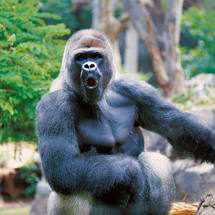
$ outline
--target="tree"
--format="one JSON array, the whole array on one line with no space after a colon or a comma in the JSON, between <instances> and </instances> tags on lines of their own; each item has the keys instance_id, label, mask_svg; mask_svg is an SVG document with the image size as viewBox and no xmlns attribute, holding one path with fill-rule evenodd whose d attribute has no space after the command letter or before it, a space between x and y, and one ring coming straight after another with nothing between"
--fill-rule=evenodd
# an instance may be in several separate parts
<instances>
[{"instance_id":1,"label":"tree","mask_svg":"<svg viewBox=\"0 0 215 215\"><path fill-rule=\"evenodd\" d=\"M116 9L117 0L93 0L92 3L92 10L93 14L92 23L92 28L104 32L108 37L113 45L114 57L115 64L118 69L121 67L121 59L119 50L118 39L119 34L124 31L128 27L129 17L124 12L119 18L119 19L115 18L114 13L115 7Z\"/></svg>"},{"instance_id":2,"label":"tree","mask_svg":"<svg viewBox=\"0 0 215 215\"><path fill-rule=\"evenodd\" d=\"M201 73L215 73L215 10L207 10L204 8L201 9L193 7L188 9L183 15L182 22L182 32L189 36L190 41L195 41L195 47L187 47L185 46L181 47L182 59L182 63L185 69L185 77L190 78Z\"/></svg>"},{"instance_id":3,"label":"tree","mask_svg":"<svg viewBox=\"0 0 215 215\"><path fill-rule=\"evenodd\" d=\"M215 202L215 185L212 185L206 193L206 194L203 195L199 204L197 213L195 214L198 215L211 215L215 214L215 206L214 208Z\"/></svg>"},{"instance_id":4,"label":"tree","mask_svg":"<svg viewBox=\"0 0 215 215\"><path fill-rule=\"evenodd\" d=\"M123 3L128 13L132 23L138 33L140 38L144 43L151 57L154 70L159 83L163 90L163 95L166 97L171 96L182 91L184 78L183 71L180 61L179 52L178 48L180 35L180 26L181 16L182 12L183 0L168 0L167 5L164 24L164 29L163 34L161 39L157 32L158 32L148 11L143 1L139 0L122 0ZM157 40L162 44L159 48Z\"/></svg>"},{"instance_id":5,"label":"tree","mask_svg":"<svg viewBox=\"0 0 215 215\"><path fill-rule=\"evenodd\" d=\"M59 16L63 18L60 20L52 20L54 19L45 20L46 24L56 24L63 23L67 26L66 27L70 29L72 33L76 31L81 29L90 28L92 20L91 6L90 2L92 1L90 0L60 0L40 0L42 7L40 8L40 12L47 12L58 15ZM64 37L66 39L70 36L68 35Z\"/></svg>"},{"instance_id":6,"label":"tree","mask_svg":"<svg viewBox=\"0 0 215 215\"><path fill-rule=\"evenodd\" d=\"M34 0L30 1L26 0L0 0L0 117L0 142L27 140L33 140L32 131L34 131L35 108L42 95L49 89L51 82L57 75L61 66L61 61L66 41L57 38L71 33L68 28L67 30L64 24L50 25L46 25L43 19L60 19L60 17L49 13L42 13L38 12L40 8L38 0ZM32 128L31 133L29 128Z\"/></svg>"},{"instance_id":7,"label":"tree","mask_svg":"<svg viewBox=\"0 0 215 215\"><path fill-rule=\"evenodd\" d=\"M138 49L139 37L136 31L131 23L130 24L127 30L126 29L125 44L125 58L124 63L125 71L133 74L137 74L138 72Z\"/></svg>"}]
</instances>

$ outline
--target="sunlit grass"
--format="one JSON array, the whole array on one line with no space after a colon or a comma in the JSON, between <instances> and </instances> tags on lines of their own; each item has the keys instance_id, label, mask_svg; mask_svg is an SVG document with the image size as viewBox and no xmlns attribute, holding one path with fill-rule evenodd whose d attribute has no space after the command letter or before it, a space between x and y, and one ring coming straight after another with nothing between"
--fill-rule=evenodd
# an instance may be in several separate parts
<instances>
[{"instance_id":1,"label":"sunlit grass","mask_svg":"<svg viewBox=\"0 0 215 215\"><path fill-rule=\"evenodd\" d=\"M0 210L0 215L26 215L30 212L30 208L32 207L29 206L25 206L27 207L24 207L17 209Z\"/></svg>"}]
</instances>

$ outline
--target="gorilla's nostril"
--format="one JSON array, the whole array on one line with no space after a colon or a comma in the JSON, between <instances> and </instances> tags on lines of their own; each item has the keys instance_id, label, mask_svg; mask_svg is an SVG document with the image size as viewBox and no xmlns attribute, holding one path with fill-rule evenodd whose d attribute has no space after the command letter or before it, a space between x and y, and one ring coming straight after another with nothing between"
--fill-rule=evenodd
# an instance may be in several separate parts
<instances>
[{"instance_id":1,"label":"gorilla's nostril","mask_svg":"<svg viewBox=\"0 0 215 215\"><path fill-rule=\"evenodd\" d=\"M96 70L97 66L97 64L91 61L87 61L89 62L84 63L82 67L83 70L87 71L91 70L92 71Z\"/></svg>"}]
</instances>

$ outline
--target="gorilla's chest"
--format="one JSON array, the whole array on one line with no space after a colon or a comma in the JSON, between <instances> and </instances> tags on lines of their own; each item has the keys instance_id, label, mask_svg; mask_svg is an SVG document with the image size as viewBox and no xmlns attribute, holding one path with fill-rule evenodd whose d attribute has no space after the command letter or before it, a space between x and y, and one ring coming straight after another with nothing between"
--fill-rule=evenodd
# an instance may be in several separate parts
<instances>
[{"instance_id":1,"label":"gorilla's chest","mask_svg":"<svg viewBox=\"0 0 215 215\"><path fill-rule=\"evenodd\" d=\"M123 145L131 133L134 127L135 119L135 106L116 107L112 107L107 104L103 106L102 105L100 114L89 117L86 117L78 121L77 125L77 129L79 140L81 146L95 146L101 148L107 148L111 149L117 146Z\"/></svg>"}]
</instances>

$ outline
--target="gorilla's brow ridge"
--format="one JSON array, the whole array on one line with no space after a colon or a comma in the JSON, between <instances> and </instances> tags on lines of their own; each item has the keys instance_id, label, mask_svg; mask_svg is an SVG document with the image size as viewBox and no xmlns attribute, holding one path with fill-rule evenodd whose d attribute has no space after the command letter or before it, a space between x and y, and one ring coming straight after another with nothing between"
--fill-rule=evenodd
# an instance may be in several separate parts
<instances>
[{"instance_id":1,"label":"gorilla's brow ridge","mask_svg":"<svg viewBox=\"0 0 215 215\"><path fill-rule=\"evenodd\" d=\"M83 37L79 39L79 41L76 42L79 43L79 45L77 46L82 47L105 47L105 41L100 38L96 38L95 36L91 37L90 37L82 41L80 41L82 38L83 40Z\"/></svg>"}]
</instances>

